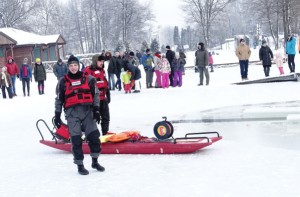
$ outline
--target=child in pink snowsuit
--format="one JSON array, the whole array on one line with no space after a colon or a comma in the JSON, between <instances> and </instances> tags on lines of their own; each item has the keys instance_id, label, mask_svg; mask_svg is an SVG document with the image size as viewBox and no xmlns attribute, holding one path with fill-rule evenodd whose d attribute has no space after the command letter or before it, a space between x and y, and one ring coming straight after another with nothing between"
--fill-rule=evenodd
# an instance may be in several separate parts
<instances>
[{"instance_id":1,"label":"child in pink snowsuit","mask_svg":"<svg viewBox=\"0 0 300 197\"><path fill-rule=\"evenodd\" d=\"M161 51L160 53L159 51L155 53L153 58L154 64L154 71L156 75L156 81L155 86L156 88L160 88L162 87L161 83L162 83L161 69Z\"/></svg>"},{"instance_id":2,"label":"child in pink snowsuit","mask_svg":"<svg viewBox=\"0 0 300 197\"><path fill-rule=\"evenodd\" d=\"M165 56L163 56L162 59L161 76L162 74L162 88L168 88L169 86L169 75L171 71L170 65L169 62Z\"/></svg>"},{"instance_id":3,"label":"child in pink snowsuit","mask_svg":"<svg viewBox=\"0 0 300 197\"><path fill-rule=\"evenodd\" d=\"M211 69L210 73L211 72L214 72L213 65L214 61L213 63L213 57L211 52L209 52L208 61L209 65Z\"/></svg>"},{"instance_id":4,"label":"child in pink snowsuit","mask_svg":"<svg viewBox=\"0 0 300 197\"><path fill-rule=\"evenodd\" d=\"M276 64L279 70L281 76L282 75L284 74L283 67L283 59L282 55L279 50L276 50L275 55L276 61L275 59L276 63Z\"/></svg>"}]
</instances>

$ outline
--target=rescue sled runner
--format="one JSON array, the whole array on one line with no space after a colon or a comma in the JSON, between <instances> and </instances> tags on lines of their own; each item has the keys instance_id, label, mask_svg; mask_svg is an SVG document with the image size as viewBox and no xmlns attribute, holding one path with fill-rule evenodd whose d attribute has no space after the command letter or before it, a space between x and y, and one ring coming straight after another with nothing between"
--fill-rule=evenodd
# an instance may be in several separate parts
<instances>
[{"instance_id":1,"label":"rescue sled runner","mask_svg":"<svg viewBox=\"0 0 300 197\"><path fill-rule=\"evenodd\" d=\"M162 117L166 120L155 123L154 130L155 137L151 138L141 136L138 131L127 131L119 133L110 133L107 135L100 137L102 149L102 154L181 154L192 153L216 142L222 138L218 132L187 133L184 137L174 138L172 137L174 130L173 125L169 122L168 122L166 117ZM64 124L58 129L54 125L52 131L44 120L41 119L36 122L36 126L42 138L41 143L47 146L61 150L71 152L71 144L69 138L68 127ZM52 136L52 140L45 140L40 128L40 123L43 123L49 131ZM90 152L87 141L83 139L82 149L84 154L89 154ZM52 118L52 124L54 124Z\"/></svg>"}]
</instances>

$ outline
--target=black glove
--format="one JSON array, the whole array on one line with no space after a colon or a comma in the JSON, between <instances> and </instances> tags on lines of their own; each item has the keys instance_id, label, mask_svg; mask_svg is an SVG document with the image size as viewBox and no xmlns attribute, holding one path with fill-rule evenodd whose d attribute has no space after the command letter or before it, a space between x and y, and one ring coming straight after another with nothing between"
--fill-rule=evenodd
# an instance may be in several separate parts
<instances>
[{"instance_id":1,"label":"black glove","mask_svg":"<svg viewBox=\"0 0 300 197\"><path fill-rule=\"evenodd\" d=\"M61 112L55 112L54 123L57 128L60 128L62 123L60 116L61 116Z\"/></svg>"},{"instance_id":2,"label":"black glove","mask_svg":"<svg viewBox=\"0 0 300 197\"><path fill-rule=\"evenodd\" d=\"M19 74L17 74L17 78L19 78Z\"/></svg>"},{"instance_id":3,"label":"black glove","mask_svg":"<svg viewBox=\"0 0 300 197\"><path fill-rule=\"evenodd\" d=\"M93 119L97 121L95 122L99 124L100 122L100 115L99 108L100 107L96 106L94 107L93 108Z\"/></svg>"},{"instance_id":4,"label":"black glove","mask_svg":"<svg viewBox=\"0 0 300 197\"><path fill-rule=\"evenodd\" d=\"M108 104L110 103L111 99L110 95L110 91L108 90L107 89L106 96Z\"/></svg>"}]
</instances>

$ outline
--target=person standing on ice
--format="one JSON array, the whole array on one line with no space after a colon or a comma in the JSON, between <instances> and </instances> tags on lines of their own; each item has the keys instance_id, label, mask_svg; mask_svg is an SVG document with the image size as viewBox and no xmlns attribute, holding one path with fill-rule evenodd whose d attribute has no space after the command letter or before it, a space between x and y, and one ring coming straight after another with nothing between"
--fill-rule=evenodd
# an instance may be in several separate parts
<instances>
[{"instance_id":1,"label":"person standing on ice","mask_svg":"<svg viewBox=\"0 0 300 197\"><path fill-rule=\"evenodd\" d=\"M264 69L265 76L268 77L270 72L270 68L272 64L273 56L272 50L267 46L267 43L264 39L262 42L262 45L259 51L259 58L261 62L262 60L262 64Z\"/></svg>"},{"instance_id":2,"label":"person standing on ice","mask_svg":"<svg viewBox=\"0 0 300 197\"><path fill-rule=\"evenodd\" d=\"M242 80L248 80L248 69L249 59L251 55L251 51L250 48L246 43L244 39L240 39L240 44L236 49L236 53L235 51L237 58L238 56L240 67L240 71Z\"/></svg>"},{"instance_id":3,"label":"person standing on ice","mask_svg":"<svg viewBox=\"0 0 300 197\"><path fill-rule=\"evenodd\" d=\"M281 76L282 75L284 74L283 65L283 57L280 51L277 49L275 53L275 58L276 64L279 70Z\"/></svg>"},{"instance_id":4,"label":"person standing on ice","mask_svg":"<svg viewBox=\"0 0 300 197\"><path fill-rule=\"evenodd\" d=\"M134 89L133 93L140 93L141 87L140 82L141 76L141 72L139 68L139 62L134 56L134 52L130 52L128 57L127 60L126 62L125 60L124 70L129 70L131 73L131 85L133 91Z\"/></svg>"},{"instance_id":5,"label":"person standing on ice","mask_svg":"<svg viewBox=\"0 0 300 197\"><path fill-rule=\"evenodd\" d=\"M151 51L148 47L148 49L146 49L146 54L143 55L141 59L141 62L144 68L146 75L146 88L153 88L152 84L153 80L153 56L151 55Z\"/></svg>"},{"instance_id":6,"label":"person standing on ice","mask_svg":"<svg viewBox=\"0 0 300 197\"><path fill-rule=\"evenodd\" d=\"M28 64L28 58L24 58L23 63L20 69L20 76L19 74L20 79L22 82L23 94L25 98L26 94L25 89L25 85L26 83L27 91L27 96L30 96L30 82L32 82L32 72L31 68Z\"/></svg>"},{"instance_id":7,"label":"person standing on ice","mask_svg":"<svg viewBox=\"0 0 300 197\"><path fill-rule=\"evenodd\" d=\"M205 74L206 81L206 85L209 85L209 80L208 65L208 51L205 49L204 44L205 43L200 42L198 45L198 49L195 53L196 59L196 66L198 67L200 79L200 83L197 85L202 87L204 78L203 73Z\"/></svg>"},{"instance_id":8,"label":"person standing on ice","mask_svg":"<svg viewBox=\"0 0 300 197\"><path fill-rule=\"evenodd\" d=\"M104 66L105 56L100 55L94 55L97 56L92 58L97 60L95 63L90 66L86 67L83 72L92 76L96 78L96 85L99 91L100 95L100 110L99 108L101 121L101 127L102 135L106 135L109 129L109 124L110 118L109 107L110 99L111 101L110 92L108 86L108 82L106 78L105 73Z\"/></svg>"},{"instance_id":9,"label":"person standing on ice","mask_svg":"<svg viewBox=\"0 0 300 197\"><path fill-rule=\"evenodd\" d=\"M162 59L162 66L161 70L162 80L162 88L168 88L170 83L169 80L169 76L171 72L171 67L168 60L167 59L163 54Z\"/></svg>"},{"instance_id":10,"label":"person standing on ice","mask_svg":"<svg viewBox=\"0 0 300 197\"><path fill-rule=\"evenodd\" d=\"M59 129L62 123L61 119L62 107L64 110L71 138L72 150L74 161L78 168L78 173L82 175L88 175L89 171L84 167L83 163L84 157L82 147L82 131L84 131L87 139L90 150L90 154L92 158L92 168L102 172L106 169L97 162L101 151L100 134L96 124L100 122L100 117L99 106L100 102L99 95L99 91L97 87L95 78L80 71L79 70L79 60L71 54L68 60L68 74L59 80L57 85L56 92L57 95L55 101L55 113L54 124Z\"/></svg>"},{"instance_id":11,"label":"person standing on ice","mask_svg":"<svg viewBox=\"0 0 300 197\"><path fill-rule=\"evenodd\" d=\"M161 53L162 52L158 51L154 54L153 60L154 64L154 71L156 75L156 79L155 86L156 88L160 88L162 87L161 82L162 84L161 80L162 76L161 78L161 68L162 64L161 59Z\"/></svg>"},{"instance_id":12,"label":"person standing on ice","mask_svg":"<svg viewBox=\"0 0 300 197\"><path fill-rule=\"evenodd\" d=\"M57 77L57 81L58 80L66 74L67 74L68 71L67 66L65 63L63 63L62 59L58 59L57 63L54 65L53 70L54 75Z\"/></svg>"},{"instance_id":13,"label":"person standing on ice","mask_svg":"<svg viewBox=\"0 0 300 197\"><path fill-rule=\"evenodd\" d=\"M210 69L211 69L210 72L214 72L213 65L214 61L213 63L213 57L211 52L209 52L208 60Z\"/></svg>"},{"instance_id":14,"label":"person standing on ice","mask_svg":"<svg viewBox=\"0 0 300 197\"><path fill-rule=\"evenodd\" d=\"M7 90L9 98L12 99L13 97L13 95L11 91L11 87L12 83L11 78L7 71L7 67L5 66L4 66L0 68L0 85L2 92L3 99L6 99L6 90Z\"/></svg>"},{"instance_id":15,"label":"person standing on ice","mask_svg":"<svg viewBox=\"0 0 300 197\"><path fill-rule=\"evenodd\" d=\"M16 91L15 84L16 78L19 78L19 70L17 65L14 60L11 56L8 56L7 58L7 62L5 66L6 66L7 70L7 73L10 75L12 84L11 87L11 92L13 96L17 96Z\"/></svg>"},{"instance_id":16,"label":"person standing on ice","mask_svg":"<svg viewBox=\"0 0 300 197\"><path fill-rule=\"evenodd\" d=\"M109 90L110 90L114 91L115 89L115 80L114 75L117 75L118 67L120 67L119 64L119 59L118 61L119 56L119 52L115 52L115 55L111 57L109 62L107 70L108 74Z\"/></svg>"},{"instance_id":17,"label":"person standing on ice","mask_svg":"<svg viewBox=\"0 0 300 197\"><path fill-rule=\"evenodd\" d=\"M44 94L44 81L46 81L46 78L47 74L45 69L42 63L40 58L36 58L36 61L34 69L34 77L36 82L38 82L38 90L40 95L43 94Z\"/></svg>"},{"instance_id":18,"label":"person standing on ice","mask_svg":"<svg viewBox=\"0 0 300 197\"><path fill-rule=\"evenodd\" d=\"M291 73L295 72L295 63L294 58L295 60L296 48L295 50L296 44L296 40L293 36L289 34L288 37L286 44L286 53L288 56L288 65Z\"/></svg>"},{"instance_id":19,"label":"person standing on ice","mask_svg":"<svg viewBox=\"0 0 300 197\"><path fill-rule=\"evenodd\" d=\"M165 49L166 49L166 57L168 60L170 65L172 65L172 63L175 57L175 52L171 50L170 46L168 44ZM169 76L170 84L170 86L173 86L173 81L174 71L172 67L171 68L171 72Z\"/></svg>"},{"instance_id":20,"label":"person standing on ice","mask_svg":"<svg viewBox=\"0 0 300 197\"><path fill-rule=\"evenodd\" d=\"M181 87L182 85L182 74L184 71L184 59L181 58L178 52L177 54L176 52L175 57L171 65L171 70L172 68L174 73L173 80L173 87L177 87L175 86Z\"/></svg>"}]
</instances>

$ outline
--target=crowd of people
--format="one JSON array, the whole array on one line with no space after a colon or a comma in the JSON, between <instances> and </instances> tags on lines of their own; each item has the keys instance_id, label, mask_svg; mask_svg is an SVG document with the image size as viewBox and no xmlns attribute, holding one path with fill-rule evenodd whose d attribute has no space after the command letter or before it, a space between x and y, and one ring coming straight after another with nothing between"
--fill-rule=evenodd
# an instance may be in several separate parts
<instances>
[{"instance_id":1,"label":"crowd of people","mask_svg":"<svg viewBox=\"0 0 300 197\"><path fill-rule=\"evenodd\" d=\"M46 77L47 75L45 68L42 63L40 58L36 58L35 65L33 71L32 70L30 65L28 62L28 58L24 57L22 65L19 68L12 57L8 55L7 59L7 63L4 65L0 66L0 84L2 92L3 98L7 99L6 92L8 93L8 97L11 99L16 96L17 96L16 89L16 80L19 79L22 83L23 96L30 96L30 84L32 81L33 76L35 81L36 82L38 83L38 91L40 95L44 94L44 81L46 81Z\"/></svg>"},{"instance_id":2,"label":"crowd of people","mask_svg":"<svg viewBox=\"0 0 300 197\"><path fill-rule=\"evenodd\" d=\"M271 67L273 62L275 62L275 63L278 68L280 75L284 75L283 65L286 60L285 59L285 55L281 53L279 49L275 49L275 56L273 53L271 49L268 45L266 40L262 40L262 44L260 49L259 50L259 58L262 64L265 77L269 77ZM242 80L248 80L248 69L249 59L251 55L251 51L249 46L246 43L244 39L240 39L240 43L238 47L236 49L236 56L238 57L240 66L240 71ZM286 39L285 53L287 57L288 66L290 71L290 73L295 73L295 62L296 48L296 44L297 42L295 37L291 34L289 34L287 40ZM300 54L300 39L298 49Z\"/></svg>"}]
</instances>

